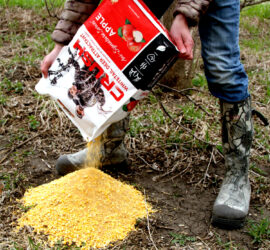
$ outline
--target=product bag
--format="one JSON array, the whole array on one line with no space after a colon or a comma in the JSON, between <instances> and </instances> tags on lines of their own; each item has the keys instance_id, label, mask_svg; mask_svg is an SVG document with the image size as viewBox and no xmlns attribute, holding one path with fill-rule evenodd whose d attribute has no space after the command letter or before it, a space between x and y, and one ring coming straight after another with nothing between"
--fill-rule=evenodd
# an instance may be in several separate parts
<instances>
[{"instance_id":1,"label":"product bag","mask_svg":"<svg viewBox=\"0 0 270 250\"><path fill-rule=\"evenodd\" d=\"M48 78L42 78L35 87L40 94L47 94L56 100L66 114L77 127L86 141L91 141L102 133L113 123L125 118L136 105L139 100L148 95L149 91L154 85L169 68L177 58L178 50L169 38L168 33L164 27L141 0L104 0L97 8L89 18L80 28L68 46L63 47L58 57L52 65L48 72Z\"/></svg>"}]
</instances>

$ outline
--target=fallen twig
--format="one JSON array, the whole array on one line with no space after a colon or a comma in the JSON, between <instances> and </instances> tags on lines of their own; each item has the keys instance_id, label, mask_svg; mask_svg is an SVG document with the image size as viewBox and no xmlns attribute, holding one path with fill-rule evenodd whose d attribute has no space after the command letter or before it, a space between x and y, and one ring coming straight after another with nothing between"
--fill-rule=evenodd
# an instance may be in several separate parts
<instances>
[{"instance_id":1,"label":"fallen twig","mask_svg":"<svg viewBox=\"0 0 270 250\"><path fill-rule=\"evenodd\" d=\"M47 130L43 131L30 138L29 138L26 140L15 146L11 149L10 150L0 161L0 164L2 164L14 151L27 143L32 140L44 133Z\"/></svg>"},{"instance_id":2,"label":"fallen twig","mask_svg":"<svg viewBox=\"0 0 270 250\"><path fill-rule=\"evenodd\" d=\"M150 167L150 164L143 158L139 155L137 155L146 165Z\"/></svg>"},{"instance_id":3,"label":"fallen twig","mask_svg":"<svg viewBox=\"0 0 270 250\"><path fill-rule=\"evenodd\" d=\"M186 172L186 170L190 167L191 163L191 161L186 168L182 171L177 174L171 178L162 182L162 183L166 182L171 181L177 177L181 175Z\"/></svg>"},{"instance_id":4,"label":"fallen twig","mask_svg":"<svg viewBox=\"0 0 270 250\"><path fill-rule=\"evenodd\" d=\"M8 29L2 29L4 30L0 30L0 33L3 33L8 32Z\"/></svg>"},{"instance_id":5,"label":"fallen twig","mask_svg":"<svg viewBox=\"0 0 270 250\"><path fill-rule=\"evenodd\" d=\"M57 15L52 15L49 9L48 5L47 0L45 0L45 6L48 13L50 17L57 18L58 19Z\"/></svg>"},{"instance_id":6,"label":"fallen twig","mask_svg":"<svg viewBox=\"0 0 270 250\"><path fill-rule=\"evenodd\" d=\"M249 172L254 175L256 176L264 179L267 180L268 178L260 174L259 174L256 172L250 169L249 168Z\"/></svg>"},{"instance_id":7,"label":"fallen twig","mask_svg":"<svg viewBox=\"0 0 270 250\"><path fill-rule=\"evenodd\" d=\"M171 170L161 175L153 177L152 180L155 181L156 181L172 173L173 172L174 172L178 165L175 165Z\"/></svg>"},{"instance_id":8,"label":"fallen twig","mask_svg":"<svg viewBox=\"0 0 270 250\"><path fill-rule=\"evenodd\" d=\"M205 172L203 182L203 186L205 183L207 175L208 177L208 172L210 164L211 164L212 160L214 157L214 149L213 147L211 154L210 159Z\"/></svg>"},{"instance_id":9,"label":"fallen twig","mask_svg":"<svg viewBox=\"0 0 270 250\"><path fill-rule=\"evenodd\" d=\"M151 231L150 229L149 214L147 206L146 198L145 189L144 191L144 196L145 206L147 214L147 226L150 239L155 249L158 250L158 248L157 248L155 243L152 237Z\"/></svg>"},{"instance_id":10,"label":"fallen twig","mask_svg":"<svg viewBox=\"0 0 270 250\"><path fill-rule=\"evenodd\" d=\"M157 83L158 86L163 87L176 92L182 94L184 92L192 90L195 91L200 92L206 94L206 92L196 88L188 88L180 90L170 87L166 85L160 84L162 83Z\"/></svg>"},{"instance_id":11,"label":"fallen twig","mask_svg":"<svg viewBox=\"0 0 270 250\"><path fill-rule=\"evenodd\" d=\"M200 108L202 110L207 114L210 116L212 115L200 105L198 104L194 101L186 94L182 93L189 90L193 90L204 93L204 92L195 88L189 88L181 90L178 90L167 86L162 84L158 84L159 86L167 88L180 94L183 96L184 96L196 106Z\"/></svg>"},{"instance_id":12,"label":"fallen twig","mask_svg":"<svg viewBox=\"0 0 270 250\"><path fill-rule=\"evenodd\" d=\"M43 159L41 159L49 169L52 169L51 165L48 163Z\"/></svg>"}]
</instances>

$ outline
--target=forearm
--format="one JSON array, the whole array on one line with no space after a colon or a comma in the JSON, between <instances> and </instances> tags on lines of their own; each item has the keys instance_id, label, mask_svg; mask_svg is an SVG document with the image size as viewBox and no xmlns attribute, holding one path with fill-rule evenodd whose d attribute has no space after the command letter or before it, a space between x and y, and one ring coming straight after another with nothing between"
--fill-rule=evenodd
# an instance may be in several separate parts
<instances>
[{"instance_id":1,"label":"forearm","mask_svg":"<svg viewBox=\"0 0 270 250\"><path fill-rule=\"evenodd\" d=\"M187 21L189 26L195 26L198 22L200 18L200 16L204 14L207 10L209 6L209 5L212 0L178 0L174 12L174 16L178 15L176 14L180 14L184 15Z\"/></svg>"},{"instance_id":2,"label":"forearm","mask_svg":"<svg viewBox=\"0 0 270 250\"><path fill-rule=\"evenodd\" d=\"M52 38L56 43L65 45L68 44L76 33L79 28L88 18L96 8L99 2L99 0L67 0L65 4L64 9L60 17L60 19L56 26L54 31L52 34Z\"/></svg>"}]
</instances>

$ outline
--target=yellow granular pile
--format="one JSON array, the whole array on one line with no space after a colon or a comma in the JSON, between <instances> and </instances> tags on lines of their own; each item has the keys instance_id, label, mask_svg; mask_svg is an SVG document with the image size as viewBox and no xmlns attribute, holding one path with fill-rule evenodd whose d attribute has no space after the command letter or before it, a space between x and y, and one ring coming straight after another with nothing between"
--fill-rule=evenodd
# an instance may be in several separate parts
<instances>
[{"instance_id":1,"label":"yellow granular pile","mask_svg":"<svg viewBox=\"0 0 270 250\"><path fill-rule=\"evenodd\" d=\"M103 247L114 241L124 239L130 231L135 230L136 219L147 216L147 212L152 212L150 205L146 205L143 195L136 189L115 179L95 168L85 168L67 175L50 183L28 190L22 200L25 206L34 206L19 219L18 224L18 229L26 225L32 226L37 233L43 233L47 235L51 245L60 240L67 244L75 243L78 246L85 244L82 249L96 248Z\"/></svg>"}]
</instances>

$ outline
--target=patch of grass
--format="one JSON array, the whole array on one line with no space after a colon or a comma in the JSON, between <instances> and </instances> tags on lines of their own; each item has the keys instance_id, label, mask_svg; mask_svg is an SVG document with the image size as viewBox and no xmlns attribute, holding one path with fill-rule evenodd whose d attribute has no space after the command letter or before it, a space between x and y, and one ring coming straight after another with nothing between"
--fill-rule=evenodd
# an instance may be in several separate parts
<instances>
[{"instance_id":1,"label":"patch of grass","mask_svg":"<svg viewBox=\"0 0 270 250\"><path fill-rule=\"evenodd\" d=\"M251 220L248 223L248 233L253 239L252 243L255 244L261 243L265 240L269 240L270 238L270 220L267 218L263 218L262 220L258 222Z\"/></svg>"},{"instance_id":2,"label":"patch of grass","mask_svg":"<svg viewBox=\"0 0 270 250\"><path fill-rule=\"evenodd\" d=\"M194 242L196 241L196 237L187 236L185 235L172 232L170 234L173 238L171 242L172 244L176 244L181 246L185 246L186 244L190 242Z\"/></svg>"},{"instance_id":3,"label":"patch of grass","mask_svg":"<svg viewBox=\"0 0 270 250\"><path fill-rule=\"evenodd\" d=\"M259 124L255 123L254 126L254 132L255 130L254 136L258 142L259 143L262 145L263 145L264 148L269 151L270 149L270 145L269 143L270 139L270 135L266 133L264 133L263 129L262 131L262 126Z\"/></svg>"},{"instance_id":4,"label":"patch of grass","mask_svg":"<svg viewBox=\"0 0 270 250\"><path fill-rule=\"evenodd\" d=\"M261 95L260 98L260 102L264 103L265 104L269 104L270 100L270 80L268 78L269 76L265 74L263 77L262 75L263 79L259 82L263 85L264 91Z\"/></svg>"},{"instance_id":5,"label":"patch of grass","mask_svg":"<svg viewBox=\"0 0 270 250\"><path fill-rule=\"evenodd\" d=\"M267 193L267 192L269 189L269 185L265 183L264 179L260 176L256 177L255 179L257 183L257 186L255 191L254 189L254 193L258 194L257 195L265 193Z\"/></svg>"},{"instance_id":6,"label":"patch of grass","mask_svg":"<svg viewBox=\"0 0 270 250\"><path fill-rule=\"evenodd\" d=\"M27 156L35 154L34 153L34 151L32 150L28 151L30 150L26 150L22 151L16 151L13 153L12 154L12 158L14 162L18 164L22 163L26 160Z\"/></svg>"},{"instance_id":7,"label":"patch of grass","mask_svg":"<svg viewBox=\"0 0 270 250\"><path fill-rule=\"evenodd\" d=\"M1 174L0 172L0 180L3 180L4 185L4 189L7 190L14 190L18 185L21 182L25 179L24 175L20 173L16 172L12 173L5 173Z\"/></svg>"},{"instance_id":8,"label":"patch of grass","mask_svg":"<svg viewBox=\"0 0 270 250\"><path fill-rule=\"evenodd\" d=\"M0 89L3 91L8 92L6 93L10 92L14 92L18 94L23 94L23 92L24 86L22 82L17 81L13 82L6 78L4 78L4 80L0 82Z\"/></svg>"},{"instance_id":9,"label":"patch of grass","mask_svg":"<svg viewBox=\"0 0 270 250\"><path fill-rule=\"evenodd\" d=\"M270 97L270 84L269 84L269 86L268 85L266 90L266 94L268 97ZM270 82L269 82L270 83Z\"/></svg>"},{"instance_id":10,"label":"patch of grass","mask_svg":"<svg viewBox=\"0 0 270 250\"><path fill-rule=\"evenodd\" d=\"M129 125L129 131L128 131L131 137L135 137L140 133L145 130L148 130L152 128L152 125L150 124L146 125L145 121L145 117L138 117L140 118L131 117Z\"/></svg>"},{"instance_id":11,"label":"patch of grass","mask_svg":"<svg viewBox=\"0 0 270 250\"><path fill-rule=\"evenodd\" d=\"M185 142L183 138L182 140L182 137L183 131L179 130L180 131L170 131L168 136L166 138L166 144L178 143L182 143Z\"/></svg>"},{"instance_id":12,"label":"patch of grass","mask_svg":"<svg viewBox=\"0 0 270 250\"><path fill-rule=\"evenodd\" d=\"M28 249L33 250L40 250L41 248L41 244L39 243L34 242L34 240L32 238L28 237Z\"/></svg>"},{"instance_id":13,"label":"patch of grass","mask_svg":"<svg viewBox=\"0 0 270 250\"><path fill-rule=\"evenodd\" d=\"M241 48L244 47L251 49L257 52L270 51L269 49L270 43L268 38L270 35L269 28L268 28L270 16L270 4L269 3L265 4L262 4L249 7L243 9L241 13L240 25L243 30L245 34L245 38L240 39L240 44Z\"/></svg>"},{"instance_id":14,"label":"patch of grass","mask_svg":"<svg viewBox=\"0 0 270 250\"><path fill-rule=\"evenodd\" d=\"M29 65L37 67L39 67L39 62L44 56L46 54L53 49L54 45L54 43L51 38L50 33L49 31L48 33L44 35L40 35L37 37L35 37L35 41L26 41L25 40L24 45L26 48L31 47L31 53L23 54L25 53L19 54L15 54L11 61L12 65L16 64L21 63L25 65ZM15 37L17 37L16 34Z\"/></svg>"},{"instance_id":15,"label":"patch of grass","mask_svg":"<svg viewBox=\"0 0 270 250\"><path fill-rule=\"evenodd\" d=\"M62 241L58 241L54 246L52 249L53 250L79 250L82 248L80 247L79 247L72 245L71 246L69 245L70 246L65 245ZM86 245L84 244L86 243L82 243L82 245L81 245L82 247Z\"/></svg>"},{"instance_id":16,"label":"patch of grass","mask_svg":"<svg viewBox=\"0 0 270 250\"><path fill-rule=\"evenodd\" d=\"M184 115L183 123L193 123L197 121L198 119L202 119L204 115L194 104L190 104L190 103L187 105L180 105L178 106L182 111Z\"/></svg>"},{"instance_id":17,"label":"patch of grass","mask_svg":"<svg viewBox=\"0 0 270 250\"><path fill-rule=\"evenodd\" d=\"M0 119L0 126L5 126L8 121L8 119ZM0 98L0 105L1 103L1 96Z\"/></svg>"},{"instance_id":18,"label":"patch of grass","mask_svg":"<svg viewBox=\"0 0 270 250\"><path fill-rule=\"evenodd\" d=\"M12 21L8 23L8 26L9 30L18 30L20 28L20 24L18 20L14 19L16 20L12 20Z\"/></svg>"},{"instance_id":19,"label":"patch of grass","mask_svg":"<svg viewBox=\"0 0 270 250\"><path fill-rule=\"evenodd\" d=\"M34 91L31 93L33 97L37 100L43 100L47 98L45 96L40 94L37 92Z\"/></svg>"},{"instance_id":20,"label":"patch of grass","mask_svg":"<svg viewBox=\"0 0 270 250\"><path fill-rule=\"evenodd\" d=\"M166 118L165 118L162 110L158 109L156 109L154 108L151 113L151 114L150 118L153 123L156 123L161 125L165 124Z\"/></svg>"},{"instance_id":21,"label":"patch of grass","mask_svg":"<svg viewBox=\"0 0 270 250\"><path fill-rule=\"evenodd\" d=\"M39 127L40 126L40 122L38 121L37 120L35 116L33 115L31 115L28 117L29 121L29 128L32 130L37 130Z\"/></svg>"},{"instance_id":22,"label":"patch of grass","mask_svg":"<svg viewBox=\"0 0 270 250\"><path fill-rule=\"evenodd\" d=\"M250 169L259 174L265 176L268 174L261 169L254 163L253 163L251 164L250 165Z\"/></svg>"},{"instance_id":23,"label":"patch of grass","mask_svg":"<svg viewBox=\"0 0 270 250\"><path fill-rule=\"evenodd\" d=\"M147 97L149 97L149 100L151 104L155 104L159 102L157 101L156 97L152 94L151 94Z\"/></svg>"},{"instance_id":24,"label":"patch of grass","mask_svg":"<svg viewBox=\"0 0 270 250\"><path fill-rule=\"evenodd\" d=\"M219 145L216 145L217 150L218 149L220 153L223 153L223 147L220 143Z\"/></svg>"},{"instance_id":25,"label":"patch of grass","mask_svg":"<svg viewBox=\"0 0 270 250\"><path fill-rule=\"evenodd\" d=\"M198 87L206 87L207 85L207 81L204 75L198 74L197 76L192 79L192 85Z\"/></svg>"},{"instance_id":26,"label":"patch of grass","mask_svg":"<svg viewBox=\"0 0 270 250\"><path fill-rule=\"evenodd\" d=\"M233 246L234 241L233 243L233 241L224 242L221 238L216 232L215 234L217 241L218 244L221 248L222 246L222 249L228 250L237 249L237 247Z\"/></svg>"},{"instance_id":27,"label":"patch of grass","mask_svg":"<svg viewBox=\"0 0 270 250\"><path fill-rule=\"evenodd\" d=\"M36 250L49 249L46 247L41 243L40 242L38 243L33 239L30 237L28 237L28 244L27 249L30 250ZM64 244L60 241L59 241L54 245L55 246L51 248L50 249L55 250L79 250L82 248L73 245L69 246L68 246ZM14 242L12 247L11 250L24 250L27 248L22 247L16 242ZM82 247L83 246L86 244L82 243Z\"/></svg>"},{"instance_id":28,"label":"patch of grass","mask_svg":"<svg viewBox=\"0 0 270 250\"><path fill-rule=\"evenodd\" d=\"M247 47L258 52L261 51L269 51L270 41L268 39L264 39L257 37L253 37L253 39L242 39L240 42L241 45L245 47Z\"/></svg>"},{"instance_id":29,"label":"patch of grass","mask_svg":"<svg viewBox=\"0 0 270 250\"><path fill-rule=\"evenodd\" d=\"M19 204L19 208L23 211L22 212L26 213L28 211L32 208L36 206L37 205L33 205L27 206Z\"/></svg>"},{"instance_id":30,"label":"patch of grass","mask_svg":"<svg viewBox=\"0 0 270 250\"><path fill-rule=\"evenodd\" d=\"M0 6L5 7L20 7L28 9L33 9L41 8L45 7L45 3L44 0L0 0ZM55 7L58 7L62 5L63 4L63 0L54 0L53 2Z\"/></svg>"},{"instance_id":31,"label":"patch of grass","mask_svg":"<svg viewBox=\"0 0 270 250\"><path fill-rule=\"evenodd\" d=\"M7 101L7 97L0 91L0 104L4 106L6 105Z\"/></svg>"},{"instance_id":32,"label":"patch of grass","mask_svg":"<svg viewBox=\"0 0 270 250\"><path fill-rule=\"evenodd\" d=\"M24 250L24 248L20 246L19 246L17 242L13 242L13 248L12 246L11 250Z\"/></svg>"},{"instance_id":33,"label":"patch of grass","mask_svg":"<svg viewBox=\"0 0 270 250\"><path fill-rule=\"evenodd\" d=\"M25 132L25 128L19 128L16 132L12 133L10 141L13 143L16 142L25 141L23 140L27 139L27 134Z\"/></svg>"},{"instance_id":34,"label":"patch of grass","mask_svg":"<svg viewBox=\"0 0 270 250\"><path fill-rule=\"evenodd\" d=\"M252 35L255 35L253 36L259 35L261 31L260 30L258 26L253 24L253 23L245 21L242 21L241 24L242 27Z\"/></svg>"},{"instance_id":35,"label":"patch of grass","mask_svg":"<svg viewBox=\"0 0 270 250\"><path fill-rule=\"evenodd\" d=\"M241 12L241 16L252 17L257 17L261 19L270 19L270 4L268 3L263 3L265 4L261 4L248 7L244 8Z\"/></svg>"}]
</instances>

